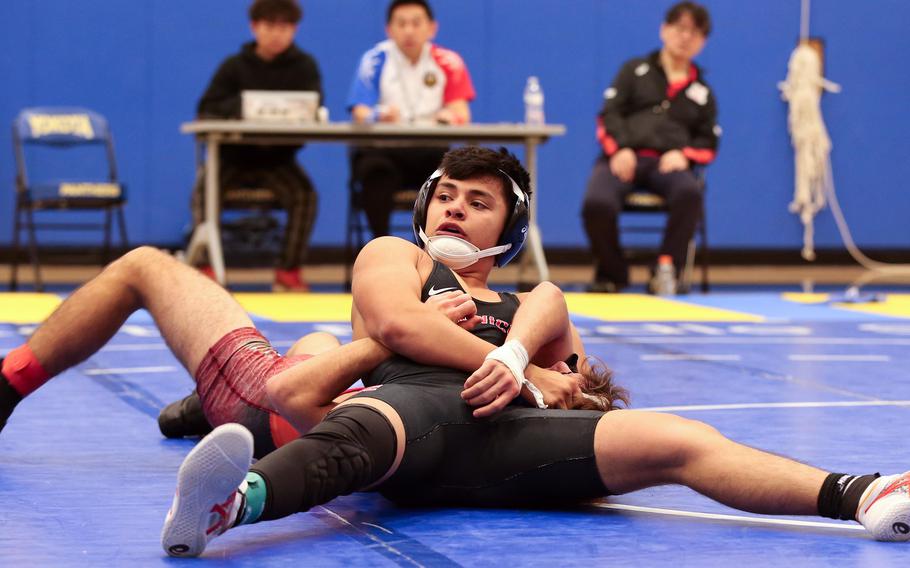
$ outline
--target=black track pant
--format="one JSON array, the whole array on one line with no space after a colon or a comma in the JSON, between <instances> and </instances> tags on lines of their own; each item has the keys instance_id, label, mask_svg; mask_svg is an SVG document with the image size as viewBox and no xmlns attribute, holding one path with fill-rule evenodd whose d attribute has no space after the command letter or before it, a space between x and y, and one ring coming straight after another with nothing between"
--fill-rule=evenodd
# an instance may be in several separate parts
<instances>
[{"instance_id":1,"label":"black track pant","mask_svg":"<svg viewBox=\"0 0 910 568\"><path fill-rule=\"evenodd\" d=\"M279 263L279 267L285 269L296 269L303 264L317 211L318 198L311 180L296 162L292 162L271 167L242 167L231 164L223 164L219 176L222 195L228 189L250 189L265 188L272 191L288 215ZM205 180L201 167L194 188L192 204L194 223L198 224L203 219Z\"/></svg>"},{"instance_id":2,"label":"black track pant","mask_svg":"<svg viewBox=\"0 0 910 568\"><path fill-rule=\"evenodd\" d=\"M619 240L618 216L622 209L624 198L634 188L639 187L657 193L666 199L669 207L669 214L659 253L671 255L678 274L685 265L688 244L693 237L701 211L703 197L701 185L693 172L688 170L663 174L658 171L658 159L651 157L638 157L634 183L621 182L611 171L608 158L602 156L596 162L587 186L582 208L584 225L596 262L596 280L613 282L621 286L628 285L628 267L623 255Z\"/></svg>"},{"instance_id":3,"label":"black track pant","mask_svg":"<svg viewBox=\"0 0 910 568\"><path fill-rule=\"evenodd\" d=\"M351 161L353 181L360 185L362 193L362 205L367 217L370 229L374 237L388 235L390 230L390 217L393 210L395 193L404 189L419 189L422 184L438 167L446 150L445 148L359 148L352 153Z\"/></svg>"}]
</instances>

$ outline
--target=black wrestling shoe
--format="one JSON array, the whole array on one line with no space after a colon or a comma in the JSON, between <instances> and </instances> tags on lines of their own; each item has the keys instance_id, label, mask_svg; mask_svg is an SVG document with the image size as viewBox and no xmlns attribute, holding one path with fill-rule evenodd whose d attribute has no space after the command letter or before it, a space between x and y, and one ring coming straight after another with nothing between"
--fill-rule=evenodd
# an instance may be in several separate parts
<instances>
[{"instance_id":1,"label":"black wrestling shoe","mask_svg":"<svg viewBox=\"0 0 910 568\"><path fill-rule=\"evenodd\" d=\"M180 438L190 436L203 437L213 430L203 412L202 405L198 393L194 390L190 395L165 407L159 415L158 420L159 429L166 438Z\"/></svg>"},{"instance_id":2,"label":"black wrestling shoe","mask_svg":"<svg viewBox=\"0 0 910 568\"><path fill-rule=\"evenodd\" d=\"M13 388L4 375L0 374L0 432L4 428L9 417L18 403L22 400L22 396ZM3 360L4 359L0 358L0 368L2 368Z\"/></svg>"}]
</instances>

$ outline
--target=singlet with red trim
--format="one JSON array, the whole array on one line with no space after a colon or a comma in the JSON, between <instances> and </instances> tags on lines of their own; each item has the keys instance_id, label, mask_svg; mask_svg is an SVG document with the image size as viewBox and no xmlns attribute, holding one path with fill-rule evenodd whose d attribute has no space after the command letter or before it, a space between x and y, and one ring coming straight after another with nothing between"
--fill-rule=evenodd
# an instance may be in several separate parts
<instances>
[{"instance_id":1,"label":"singlet with red trim","mask_svg":"<svg viewBox=\"0 0 910 568\"><path fill-rule=\"evenodd\" d=\"M427 366L400 355L396 355L378 366L364 381L367 386L406 381L428 382L453 381L463 383L466 373L462 371L444 367ZM500 302L490 302L474 299L481 322L470 332L493 345L500 346L504 343L512 322L514 315L520 304L516 295L509 293L499 293ZM432 296L454 290L465 291L451 270L440 262L434 261L433 268L422 289L421 300L425 301Z\"/></svg>"}]
</instances>

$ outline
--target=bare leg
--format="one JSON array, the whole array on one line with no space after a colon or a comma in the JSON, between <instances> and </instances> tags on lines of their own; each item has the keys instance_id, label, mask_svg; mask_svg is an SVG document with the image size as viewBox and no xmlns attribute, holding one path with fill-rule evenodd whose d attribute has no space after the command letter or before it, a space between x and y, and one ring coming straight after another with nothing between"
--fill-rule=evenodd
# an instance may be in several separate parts
<instances>
[{"instance_id":1,"label":"bare leg","mask_svg":"<svg viewBox=\"0 0 910 568\"><path fill-rule=\"evenodd\" d=\"M703 423L667 414L620 410L608 413L600 420L595 435L595 449L598 468L605 485L616 494L664 484L681 484L726 505L742 510L766 514L818 515L817 498L827 473L816 468L738 444L726 438L715 429Z\"/></svg>"},{"instance_id":2,"label":"bare leg","mask_svg":"<svg viewBox=\"0 0 910 568\"><path fill-rule=\"evenodd\" d=\"M252 326L250 318L225 290L207 278L164 253L151 247L141 247L130 252L106 267L104 271L70 296L35 332L27 342L45 370L52 376L84 360L102 347L116 332L131 313L143 307L150 312L170 349L192 375L209 348L228 332L238 328Z\"/></svg>"}]
</instances>

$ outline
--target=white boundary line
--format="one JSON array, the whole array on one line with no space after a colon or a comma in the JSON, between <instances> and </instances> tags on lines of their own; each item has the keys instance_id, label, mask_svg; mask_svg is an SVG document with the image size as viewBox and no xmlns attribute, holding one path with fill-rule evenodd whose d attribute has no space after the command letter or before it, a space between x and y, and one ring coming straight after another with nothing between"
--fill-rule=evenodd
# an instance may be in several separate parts
<instances>
[{"instance_id":1,"label":"white boundary line","mask_svg":"<svg viewBox=\"0 0 910 568\"><path fill-rule=\"evenodd\" d=\"M610 503L590 503L594 507L606 509L639 513L646 513L679 517L695 518L767 525L807 527L851 531L865 531L865 528L859 525L838 524L825 522L804 521L764 517L755 517L743 515L736 515L694 512L679 510Z\"/></svg>"},{"instance_id":2,"label":"white boundary line","mask_svg":"<svg viewBox=\"0 0 910 568\"><path fill-rule=\"evenodd\" d=\"M787 356L789 360L797 362L891 362L891 357L887 355L876 354L858 355L842 355L820 354L791 354Z\"/></svg>"},{"instance_id":3,"label":"white boundary line","mask_svg":"<svg viewBox=\"0 0 910 568\"><path fill-rule=\"evenodd\" d=\"M173 372L178 370L177 367L171 366L149 366L147 367L113 368L91 369L82 372L86 375L109 375L130 374L153 373L160 373Z\"/></svg>"},{"instance_id":4,"label":"white boundary line","mask_svg":"<svg viewBox=\"0 0 910 568\"><path fill-rule=\"evenodd\" d=\"M646 354L640 356L640 360L645 361L741 361L743 356L732 354Z\"/></svg>"},{"instance_id":5,"label":"white boundary line","mask_svg":"<svg viewBox=\"0 0 910 568\"><path fill-rule=\"evenodd\" d=\"M809 408L850 407L881 407L890 406L895 407L910 406L910 400L896 400L894 401L843 401L762 403L721 404L711 405L689 405L635 408L631 410L641 411L664 412L695 411L731 410L758 409L776 409Z\"/></svg>"},{"instance_id":6,"label":"white boundary line","mask_svg":"<svg viewBox=\"0 0 910 568\"><path fill-rule=\"evenodd\" d=\"M743 344L747 345L772 344L840 345L846 345L905 346L910 345L910 338L857 338L835 337L690 337L668 336L582 336L583 343L661 344Z\"/></svg>"},{"instance_id":7,"label":"white boundary line","mask_svg":"<svg viewBox=\"0 0 910 568\"><path fill-rule=\"evenodd\" d=\"M377 545L385 549L396 556L416 566L423 568L424 565L396 548L393 545L382 540L376 536L360 529L342 516L323 505L320 508L339 522L357 531L373 542ZM376 526L369 523L363 523L369 526ZM391 532L383 528L384 532Z\"/></svg>"}]
</instances>

